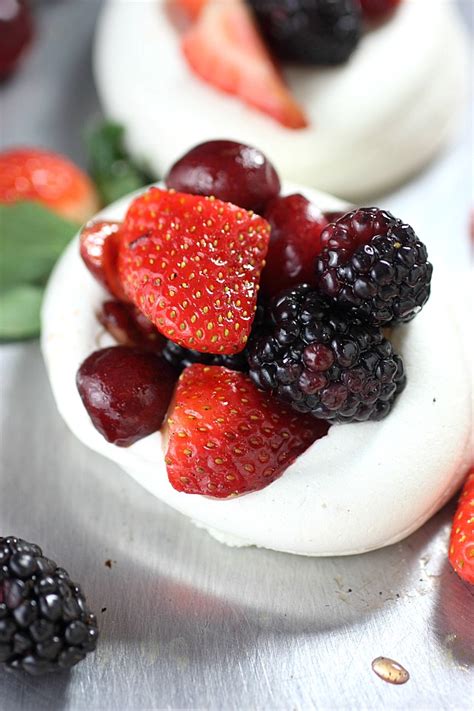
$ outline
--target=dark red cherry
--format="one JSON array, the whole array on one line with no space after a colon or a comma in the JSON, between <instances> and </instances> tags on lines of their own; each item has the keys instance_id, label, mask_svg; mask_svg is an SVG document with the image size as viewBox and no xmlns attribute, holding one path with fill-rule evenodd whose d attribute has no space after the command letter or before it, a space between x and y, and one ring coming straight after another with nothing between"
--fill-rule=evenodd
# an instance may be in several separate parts
<instances>
[{"instance_id":1,"label":"dark red cherry","mask_svg":"<svg viewBox=\"0 0 474 711\"><path fill-rule=\"evenodd\" d=\"M95 427L107 440L119 446L126 447L160 429L167 411L174 390L177 374L165 360L155 353L128 346L116 346L94 352L81 364L76 377L76 383L83 403Z\"/></svg>"},{"instance_id":2,"label":"dark red cherry","mask_svg":"<svg viewBox=\"0 0 474 711\"><path fill-rule=\"evenodd\" d=\"M118 277L117 262L121 223L112 221L100 220L87 223L82 230L80 236L80 254L85 264L94 277L114 296L121 300L126 300L125 294Z\"/></svg>"},{"instance_id":3,"label":"dark red cherry","mask_svg":"<svg viewBox=\"0 0 474 711\"><path fill-rule=\"evenodd\" d=\"M165 180L167 187L180 192L202 195L212 195L221 200L232 203L246 209L260 212L268 202L279 194L280 182L277 172L262 152L255 148L229 140L213 140L194 147L173 165Z\"/></svg>"},{"instance_id":4,"label":"dark red cherry","mask_svg":"<svg viewBox=\"0 0 474 711\"><path fill-rule=\"evenodd\" d=\"M264 214L271 227L270 243L266 266L262 275L262 286L264 293L268 296L272 296L286 288L297 284L314 282L314 261L320 250L320 236L328 221L319 208L300 194L294 194L284 197L277 197L268 204Z\"/></svg>"},{"instance_id":5,"label":"dark red cherry","mask_svg":"<svg viewBox=\"0 0 474 711\"><path fill-rule=\"evenodd\" d=\"M33 19L28 5L25 0L3 0L0 3L0 80L7 78L16 68L21 57L33 37Z\"/></svg>"},{"instance_id":6,"label":"dark red cherry","mask_svg":"<svg viewBox=\"0 0 474 711\"><path fill-rule=\"evenodd\" d=\"M97 316L99 321L115 340L121 345L135 346L161 353L167 341L158 331L152 322L147 319L133 304L115 300L110 300L103 303L100 311Z\"/></svg>"}]
</instances>

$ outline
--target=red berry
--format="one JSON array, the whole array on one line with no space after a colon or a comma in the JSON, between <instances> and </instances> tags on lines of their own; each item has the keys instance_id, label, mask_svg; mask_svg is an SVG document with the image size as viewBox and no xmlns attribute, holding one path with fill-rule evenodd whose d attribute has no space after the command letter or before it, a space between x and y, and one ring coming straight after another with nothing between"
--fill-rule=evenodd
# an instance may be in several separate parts
<instances>
[{"instance_id":1,"label":"red berry","mask_svg":"<svg viewBox=\"0 0 474 711\"><path fill-rule=\"evenodd\" d=\"M449 559L454 569L461 578L474 585L474 468L472 468L469 473L460 497L456 513L453 522L450 540L449 553Z\"/></svg>"},{"instance_id":2,"label":"red berry","mask_svg":"<svg viewBox=\"0 0 474 711\"><path fill-rule=\"evenodd\" d=\"M377 20L387 15L391 12L399 5L401 0L360 0L363 13L369 20Z\"/></svg>"},{"instance_id":3,"label":"red berry","mask_svg":"<svg viewBox=\"0 0 474 711\"><path fill-rule=\"evenodd\" d=\"M0 80L5 79L15 70L20 59L31 40L33 36L33 19L28 5L25 0L4 0L0 5Z\"/></svg>"},{"instance_id":4,"label":"red berry","mask_svg":"<svg viewBox=\"0 0 474 711\"><path fill-rule=\"evenodd\" d=\"M187 14L190 19L195 20L198 16L203 8L209 0L176 0L176 4Z\"/></svg>"},{"instance_id":5,"label":"red berry","mask_svg":"<svg viewBox=\"0 0 474 711\"><path fill-rule=\"evenodd\" d=\"M48 208L72 220L82 223L91 217L98 209L98 198L90 178L65 157L45 150L29 148L18 148L0 153L0 203L9 203L21 200L33 200L41 202Z\"/></svg>"},{"instance_id":6,"label":"red berry","mask_svg":"<svg viewBox=\"0 0 474 711\"><path fill-rule=\"evenodd\" d=\"M173 393L176 377L176 373L167 362L155 353L125 346L117 346L99 350L91 354L81 365L76 376L76 382L81 398L94 426L108 441L120 446L126 447L160 429Z\"/></svg>"},{"instance_id":7,"label":"red berry","mask_svg":"<svg viewBox=\"0 0 474 711\"><path fill-rule=\"evenodd\" d=\"M121 281L128 296L161 333L179 345L202 352L221 354L236 354L245 347L255 314L259 281L269 242L269 225L263 218L232 205L212 198L189 195L152 188L132 202L123 225L118 264Z\"/></svg>"},{"instance_id":8,"label":"red berry","mask_svg":"<svg viewBox=\"0 0 474 711\"><path fill-rule=\"evenodd\" d=\"M268 295L272 296L286 288L303 283L314 283L314 262L321 249L320 236L328 221L319 208L300 194L295 194L284 197L277 197L268 204L264 214L271 227L271 234L266 266L262 275L262 287Z\"/></svg>"},{"instance_id":9,"label":"red berry","mask_svg":"<svg viewBox=\"0 0 474 711\"><path fill-rule=\"evenodd\" d=\"M193 148L173 165L166 179L167 187L182 192L200 195L212 195L221 200L232 203L246 209L260 212L268 201L278 195L280 190L280 180L273 166L259 149L228 140L215 140L203 143Z\"/></svg>"},{"instance_id":10,"label":"red berry","mask_svg":"<svg viewBox=\"0 0 474 711\"><path fill-rule=\"evenodd\" d=\"M242 0L227 0L223 2L208 2L202 9L196 21L183 37L182 49L191 69L205 81L223 91L237 96L245 102L273 118L286 127L295 129L307 127L307 121L303 111L291 94L284 82L258 31L251 11Z\"/></svg>"},{"instance_id":11,"label":"red berry","mask_svg":"<svg viewBox=\"0 0 474 711\"><path fill-rule=\"evenodd\" d=\"M173 487L179 491L221 498L257 490L265 487L281 475L289 465L317 439L327 434L328 424L307 415L301 415L254 386L248 376L222 367L194 364L185 369L180 378L168 420L169 440L166 461L169 480Z\"/></svg>"},{"instance_id":12,"label":"red berry","mask_svg":"<svg viewBox=\"0 0 474 711\"><path fill-rule=\"evenodd\" d=\"M115 340L121 345L136 346L161 354L163 348L167 341L157 330L155 326L132 304L116 300L103 302L101 310L98 314L98 320Z\"/></svg>"},{"instance_id":13,"label":"red berry","mask_svg":"<svg viewBox=\"0 0 474 711\"><path fill-rule=\"evenodd\" d=\"M117 262L121 223L117 222L101 220L86 224L80 235L80 254L87 267L94 277L114 296L121 300L126 300L125 294L119 280Z\"/></svg>"}]
</instances>

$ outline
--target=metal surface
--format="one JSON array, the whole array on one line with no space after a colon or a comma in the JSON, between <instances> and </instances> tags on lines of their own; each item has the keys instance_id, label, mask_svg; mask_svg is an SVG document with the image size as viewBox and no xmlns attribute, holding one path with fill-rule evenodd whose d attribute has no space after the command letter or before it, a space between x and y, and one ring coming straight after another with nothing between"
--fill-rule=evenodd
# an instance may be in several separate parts
<instances>
[{"instance_id":1,"label":"metal surface","mask_svg":"<svg viewBox=\"0 0 474 711\"><path fill-rule=\"evenodd\" d=\"M7 345L0 349L2 384L1 410L0 533L17 534L41 543L46 551L81 581L100 619L101 641L98 652L69 675L36 680L0 673L0 711L192 708L221 709L472 709L474 654L474 592L450 571L446 555L452 504L405 542L364 556L338 559L307 559L256 549L228 549L151 497L114 465L86 450L74 439L56 413L37 344ZM97 107L89 67L90 39L97 2L43 2L38 43L20 75L2 91L2 143L44 143L80 158L79 131ZM415 224L428 242L434 259L453 264L467 255L467 223L471 188L469 170L470 140L467 132L420 177L382 202ZM379 655L393 658L411 673L405 686L390 686L373 673L370 662ZM456 256L447 246L457 243Z\"/></svg>"}]
</instances>

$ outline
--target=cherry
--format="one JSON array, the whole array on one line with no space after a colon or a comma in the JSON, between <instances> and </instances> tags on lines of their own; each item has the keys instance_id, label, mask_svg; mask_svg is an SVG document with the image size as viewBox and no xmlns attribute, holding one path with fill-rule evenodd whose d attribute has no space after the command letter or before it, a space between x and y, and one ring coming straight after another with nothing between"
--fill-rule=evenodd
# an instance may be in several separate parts
<instances>
[{"instance_id":1,"label":"cherry","mask_svg":"<svg viewBox=\"0 0 474 711\"><path fill-rule=\"evenodd\" d=\"M329 222L319 208L300 194L293 194L288 196L275 198L268 205L263 215L271 225L271 234L269 251L267 257L267 263L262 275L262 287L266 296L272 296L286 288L295 285L314 282L314 261L320 250L320 234Z\"/></svg>"},{"instance_id":2,"label":"cherry","mask_svg":"<svg viewBox=\"0 0 474 711\"><path fill-rule=\"evenodd\" d=\"M114 296L122 300L127 300L123 289L118 278L117 263L118 249L121 223L117 222L101 220L101 221L90 222L82 229L80 237L80 254L87 267L94 277Z\"/></svg>"},{"instance_id":3,"label":"cherry","mask_svg":"<svg viewBox=\"0 0 474 711\"><path fill-rule=\"evenodd\" d=\"M149 349L161 354L164 346L167 341L158 331L154 325L133 304L115 300L110 300L103 303L101 310L98 314L98 320L110 334L120 345L139 346L144 349Z\"/></svg>"},{"instance_id":4,"label":"cherry","mask_svg":"<svg viewBox=\"0 0 474 711\"><path fill-rule=\"evenodd\" d=\"M202 195L212 195L221 200L232 203L246 209L260 212L268 201L278 195L280 190L280 182L277 172L262 152L255 148L229 140L215 140L200 144L192 149L173 165L165 180L167 187L180 192Z\"/></svg>"},{"instance_id":5,"label":"cherry","mask_svg":"<svg viewBox=\"0 0 474 711\"><path fill-rule=\"evenodd\" d=\"M369 20L377 20L390 13L399 5L401 0L360 0L363 13Z\"/></svg>"},{"instance_id":6,"label":"cherry","mask_svg":"<svg viewBox=\"0 0 474 711\"><path fill-rule=\"evenodd\" d=\"M116 346L99 350L91 354L81 365L76 376L76 384L83 403L95 427L107 441L123 447L129 446L138 440L160 430L172 396L177 375L173 368L157 354L129 346Z\"/></svg>"},{"instance_id":7,"label":"cherry","mask_svg":"<svg viewBox=\"0 0 474 711\"><path fill-rule=\"evenodd\" d=\"M3 0L0 4L0 79L2 80L8 77L16 68L21 56L33 37L33 19L28 5L25 0Z\"/></svg>"}]
</instances>

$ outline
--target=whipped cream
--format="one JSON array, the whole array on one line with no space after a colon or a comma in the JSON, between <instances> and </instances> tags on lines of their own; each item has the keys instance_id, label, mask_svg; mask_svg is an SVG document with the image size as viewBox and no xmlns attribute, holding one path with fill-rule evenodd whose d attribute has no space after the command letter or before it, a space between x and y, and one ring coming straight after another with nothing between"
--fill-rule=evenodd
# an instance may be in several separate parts
<instances>
[{"instance_id":1,"label":"whipped cream","mask_svg":"<svg viewBox=\"0 0 474 711\"><path fill-rule=\"evenodd\" d=\"M99 22L95 44L94 63L96 83L106 114L127 126L126 139L131 152L162 176L179 156L198 143L217 138L226 138L257 146L264 151L284 178L356 200L379 194L403 180L421 168L447 139L459 114L467 82L468 55L466 38L453 2L442 0L404 0L395 14L384 23L366 33L349 62L338 68L285 67L285 76L293 93L308 115L310 126L303 130L290 130L245 104L240 99L223 93L201 80L192 73L180 51L180 38L170 19L165 2L131 2L127 0L107 0Z\"/></svg>"},{"instance_id":2,"label":"whipped cream","mask_svg":"<svg viewBox=\"0 0 474 711\"><path fill-rule=\"evenodd\" d=\"M277 480L263 490L226 501L177 492L167 481L161 433L155 433L125 450L106 442L93 426L76 389L75 379L78 366L92 351L115 343L95 319L103 299L110 298L81 263L77 237L62 256L49 282L43 308L42 349L58 409L73 433L87 446L117 463L150 493L205 527L218 539L231 545L254 545L297 554L317 556L359 553L394 543L417 529L450 498L462 481L472 453L470 438L472 423L466 341L458 324L458 317L441 285L435 278L432 298L414 321L393 331L394 346L404 359L409 383L384 421L332 426L327 436L315 443ZM283 193L302 192L325 211L344 209L345 205L331 196L286 183ZM121 221L133 196L129 196L104 210L99 217Z\"/></svg>"}]
</instances>

